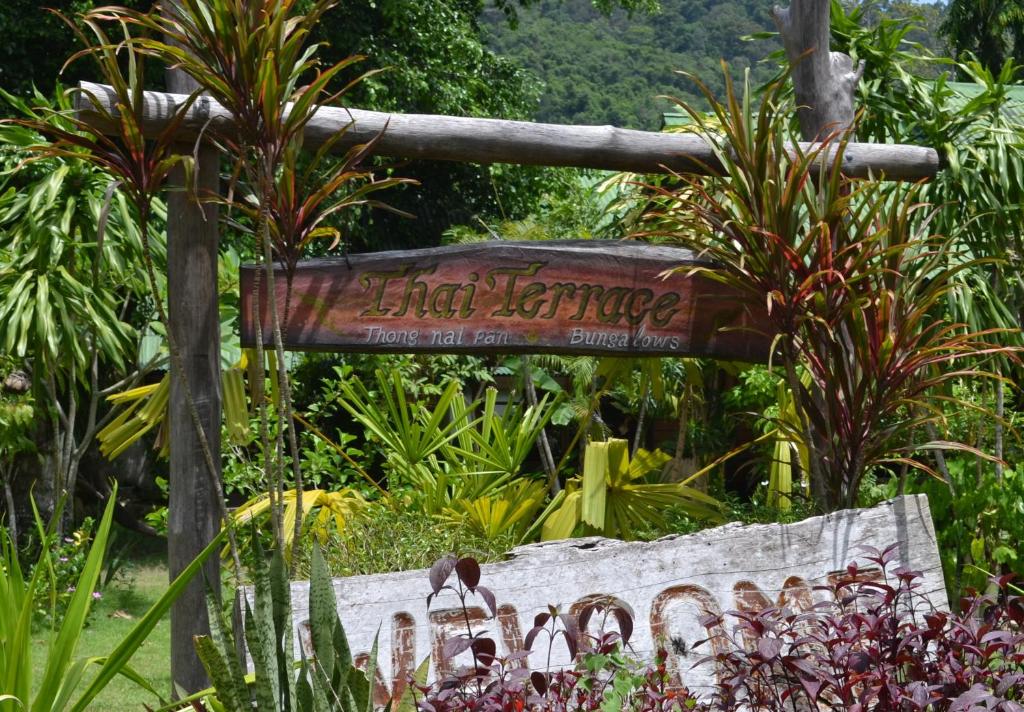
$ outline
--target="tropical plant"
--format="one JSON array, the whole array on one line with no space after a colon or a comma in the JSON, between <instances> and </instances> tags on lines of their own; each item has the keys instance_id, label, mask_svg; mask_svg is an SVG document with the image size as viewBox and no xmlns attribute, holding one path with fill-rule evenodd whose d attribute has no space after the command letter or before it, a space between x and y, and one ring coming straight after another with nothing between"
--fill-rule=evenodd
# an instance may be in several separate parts
<instances>
[{"instance_id":1,"label":"tropical plant","mask_svg":"<svg viewBox=\"0 0 1024 712\"><path fill-rule=\"evenodd\" d=\"M445 508L444 516L465 526L489 542L504 541L513 545L522 544L534 533L542 520L538 515L547 498L547 489L543 481L520 478L489 494L481 495L474 498L462 497L455 499L450 506Z\"/></svg>"},{"instance_id":2,"label":"tropical plant","mask_svg":"<svg viewBox=\"0 0 1024 712\"><path fill-rule=\"evenodd\" d=\"M661 451L649 452L640 448L630 459L627 441L619 439L612 439L605 442L592 442L587 445L582 476L569 481L564 491L552 501L542 528L542 539L547 540L569 538L581 527L584 532L628 540L636 538L636 532L643 527L663 523L663 510L672 507L682 509L695 518L707 521L720 521L724 513L719 502L712 497L687 485L686 481L678 483L647 483L644 479L652 473L660 474L661 468L672 458Z\"/></svg>"},{"instance_id":3,"label":"tropical plant","mask_svg":"<svg viewBox=\"0 0 1024 712\"><path fill-rule=\"evenodd\" d=\"M124 8L104 10L109 16L142 29L132 47L184 72L228 111L227 125L210 127L207 138L217 144L232 160L233 187L243 197L232 204L254 220L252 230L265 267L263 292L258 281L254 289L267 297L269 324L261 324L262 314L257 312L256 364L264 364L264 341L274 344L278 384L274 407L277 413L276 444L272 447L265 407L259 398L261 421L260 434L271 493L271 519L277 539L282 541L283 497L286 465L290 462L294 488L303 490L300 454L292 409L291 386L285 363L281 324L287 319L294 263L314 238L328 236L339 242L337 231L322 224L329 215L356 205L377 205L367 194L404 182L396 178L375 179L372 171L359 165L370 153L373 142L353 148L339 163L326 160L341 134L330 137L304 165L300 160L306 126L321 105L336 101L360 76L335 91L332 83L361 57L349 57L321 70L316 56L321 45L308 43L310 34L335 0L315 0L296 14L297 0L265 0L255 3L184 0L145 14ZM284 303L279 305L275 280L275 262L283 263L287 285ZM294 524L301 527L301 514Z\"/></svg>"},{"instance_id":4,"label":"tropical plant","mask_svg":"<svg viewBox=\"0 0 1024 712\"><path fill-rule=\"evenodd\" d=\"M302 491L302 505L297 504L297 490L286 490L283 495L284 513L283 521L286 526L283 530L286 560L294 553L292 533L299 530L303 535L313 535L321 544L325 542L332 528L339 533L345 532L353 521L365 516L367 502L357 491L350 488L331 491L316 489ZM268 518L271 504L270 496L264 492L233 511L233 524L241 532L246 531L245 524ZM295 519L301 514L305 520L295 526Z\"/></svg>"},{"instance_id":5,"label":"tropical plant","mask_svg":"<svg viewBox=\"0 0 1024 712\"><path fill-rule=\"evenodd\" d=\"M80 465L95 435L112 417L100 408L104 395L138 382L148 367L133 368L138 336L131 323L133 314L146 314L146 289L140 265L144 248L129 199L106 166L97 164L85 149L61 147L60 136L86 141L73 120L64 115L71 109L68 97L59 93L54 101L37 92L30 100L4 95L23 121L0 124L0 141L7 149L0 160L0 335L0 351L22 363L31 376L39 418L48 426L38 433L50 454L37 490L49 512L64 491L74 493ZM158 220L163 218L162 204L153 206ZM163 245L156 246L157 260L163 260ZM70 505L66 512L69 523L75 516Z\"/></svg>"},{"instance_id":6,"label":"tropical plant","mask_svg":"<svg viewBox=\"0 0 1024 712\"><path fill-rule=\"evenodd\" d=\"M973 53L991 72L996 72L1011 58L1018 62L1024 60L1024 5L1018 0L951 0L940 31L950 40L958 58Z\"/></svg>"},{"instance_id":7,"label":"tropical plant","mask_svg":"<svg viewBox=\"0 0 1024 712\"><path fill-rule=\"evenodd\" d=\"M823 510L854 505L862 477L873 467L902 463L935 474L913 454L923 450L975 450L966 445L918 435L943 419L935 404L948 396L941 389L959 378L999 378L967 365L950 371L948 365L993 354L1008 356L1012 349L990 342L998 333L944 322L942 311L954 277L973 261L963 258L948 239L932 236L915 187L888 186L880 182L852 180L841 174L846 138L838 135L805 152L793 146L788 116L781 101L782 84L773 85L755 110L746 87L739 97L730 81L724 105L707 93L719 127L711 129L700 112L684 105L716 152L722 178L703 179L683 177L683 189L656 189L665 204L650 214L654 235L672 235L718 265L703 273L749 296L751 304L766 304L766 315L755 319L775 344L775 353L797 407L801 427L790 434L806 448L812 493ZM810 379L810 388L801 383L803 373Z\"/></svg>"},{"instance_id":8,"label":"tropical plant","mask_svg":"<svg viewBox=\"0 0 1024 712\"><path fill-rule=\"evenodd\" d=\"M44 526L37 510L36 527L42 544L40 557L27 580L20 563L16 546L4 528L0 528L0 641L0 711L82 712L116 674L124 675L159 698L159 694L126 664L167 612L173 602L199 570L204 562L223 542L219 535L175 580L109 655L98 658L76 657L77 646L86 623L100 577L117 500L115 492L106 505L64 613L60 618L51 618L50 626L43 633L43 646L38 645L39 632L32 628L35 598L47 587L52 599L56 596L50 549L57 535L56 523L60 518L59 506L48 527ZM34 665L33 660L40 651L46 656L41 669ZM92 665L99 669L90 680L87 673ZM35 676L38 669L42 670L40 678Z\"/></svg>"},{"instance_id":9,"label":"tropical plant","mask_svg":"<svg viewBox=\"0 0 1024 712\"><path fill-rule=\"evenodd\" d=\"M400 372L376 372L375 398L359 379L349 379L342 384L343 399L341 404L372 438L383 444L391 492L406 487L420 509L428 514L458 514L458 509L465 505L474 510L474 518L484 530L494 532L494 524L484 524L480 518L487 512L508 516L510 506L515 512L534 499L528 488L503 491L522 474L522 466L544 426L550 421L558 402L544 398L535 406L510 405L500 414L497 409L497 391L487 388L482 403L466 404L459 381L451 380L436 401L429 406L421 401L409 401ZM525 512L520 512L517 521L526 517Z\"/></svg>"},{"instance_id":10,"label":"tropical plant","mask_svg":"<svg viewBox=\"0 0 1024 712\"><path fill-rule=\"evenodd\" d=\"M214 708L234 712L247 712L253 709L304 712L335 710L342 712L374 712L374 700L370 680L374 679L377 657L376 639L370 651L366 672L355 667L336 605L329 573L318 546L313 549L309 596L309 647L300 646L298 665L294 649L288 572L281 551L275 550L267 563L255 567L252 601L244 597L244 624L233 632L216 601L211 600L209 606L213 636L197 636L195 643L197 652L214 686L190 697L185 702L206 699ZM252 656L254 673L246 676L234 641L243 637Z\"/></svg>"},{"instance_id":11,"label":"tropical plant","mask_svg":"<svg viewBox=\"0 0 1024 712\"><path fill-rule=\"evenodd\" d=\"M18 542L18 530L17 513L13 487L19 456L35 451L35 444L30 436L34 422L35 409L31 396L26 394L10 396L5 395L0 388L0 484L3 488L5 517L3 524L8 527L12 541Z\"/></svg>"},{"instance_id":12,"label":"tropical plant","mask_svg":"<svg viewBox=\"0 0 1024 712\"><path fill-rule=\"evenodd\" d=\"M116 410L115 415L106 426L96 433L101 453L111 461L125 452L129 447L155 429L154 447L160 456L166 458L169 454L169 434L167 411L170 398L171 374L166 372L159 382L111 393L106 399ZM222 406L227 441L233 445L247 445L252 437L249 420L249 410L243 375L247 365L247 358L245 354L239 362L221 370Z\"/></svg>"},{"instance_id":13,"label":"tropical plant","mask_svg":"<svg viewBox=\"0 0 1024 712\"><path fill-rule=\"evenodd\" d=\"M976 260L951 277L955 285L947 297L954 320L965 322L975 331L990 327L1008 328L998 341L1020 346L1019 316L1024 306L1024 282L1020 279L1024 221L1016 207L1024 202L1024 128L1014 87L1021 68L1010 60L993 65L976 60L967 52L956 62L934 58L927 60L939 67L954 67L962 83L950 84L947 71L929 80L918 75L916 53L895 49L890 38L905 36L910 28L908 21L889 21L885 27L861 27L857 11L833 6L833 45L865 62L865 81L858 97L863 108L857 134L875 141L912 143L942 147L948 167L921 188L920 199L934 204L935 210L917 217L930 220L932 232L953 238L964 260ZM994 381L994 417L989 424L996 435L992 453L1003 459L1004 381ZM994 366L999 373L1011 373L1011 364L1000 358ZM978 3L978 12L990 12L995 4ZM966 8L951 8L951 15ZM1002 466L997 462L994 467L998 474Z\"/></svg>"}]
</instances>

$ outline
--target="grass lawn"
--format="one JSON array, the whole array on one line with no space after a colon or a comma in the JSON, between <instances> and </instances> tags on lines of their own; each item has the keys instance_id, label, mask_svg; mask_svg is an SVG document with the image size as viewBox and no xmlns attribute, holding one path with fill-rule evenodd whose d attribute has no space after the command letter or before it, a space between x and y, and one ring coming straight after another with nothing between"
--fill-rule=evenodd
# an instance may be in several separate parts
<instances>
[{"instance_id":1,"label":"grass lawn","mask_svg":"<svg viewBox=\"0 0 1024 712\"><path fill-rule=\"evenodd\" d=\"M124 579L117 579L104 591L103 598L96 602L89 626L85 629L79 642L77 657L104 656L113 649L168 587L168 575L166 566L151 559L132 568ZM169 654L170 646L170 619L166 618L159 623L131 660L130 665L145 678L165 697L169 697L170 685ZM143 705L158 706L158 700L123 677L117 676L90 706L90 710L143 710ZM43 660L34 655L37 682L41 677ZM44 645L44 639L40 635L35 641L38 646Z\"/></svg>"}]
</instances>

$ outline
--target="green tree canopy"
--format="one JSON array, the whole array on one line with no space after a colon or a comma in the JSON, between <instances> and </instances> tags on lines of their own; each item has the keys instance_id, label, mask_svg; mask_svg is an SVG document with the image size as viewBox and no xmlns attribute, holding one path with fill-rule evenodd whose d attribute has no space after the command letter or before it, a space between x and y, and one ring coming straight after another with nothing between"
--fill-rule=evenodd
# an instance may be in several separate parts
<instances>
[{"instance_id":1,"label":"green tree canopy","mask_svg":"<svg viewBox=\"0 0 1024 712\"><path fill-rule=\"evenodd\" d=\"M1024 2L1020 0L951 0L941 31L947 37L958 56L965 52L973 53L990 72L997 75L1007 59L1013 59L1018 63L1024 62Z\"/></svg>"}]
</instances>

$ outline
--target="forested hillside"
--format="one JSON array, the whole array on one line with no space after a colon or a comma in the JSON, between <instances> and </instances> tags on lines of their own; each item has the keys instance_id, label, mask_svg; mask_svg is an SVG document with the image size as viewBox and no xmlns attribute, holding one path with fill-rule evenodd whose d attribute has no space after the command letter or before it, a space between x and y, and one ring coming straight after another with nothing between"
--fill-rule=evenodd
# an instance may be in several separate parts
<instances>
[{"instance_id":1,"label":"forested hillside","mask_svg":"<svg viewBox=\"0 0 1024 712\"><path fill-rule=\"evenodd\" d=\"M693 83L674 72L681 70L692 72L716 87L721 85L720 57L728 61L737 73L749 65L758 79L764 80L775 71L774 65L761 61L779 45L773 40L744 41L743 36L774 29L769 12L772 4L763 0L661 0L662 11L654 15L616 11L609 19L595 10L590 0L543 0L519 13L519 28L510 29L499 12L489 11L483 15L491 47L530 69L544 82L537 119L543 121L612 125L657 130L661 112L670 107L667 101L654 99L659 95L671 95L690 100L698 99Z\"/></svg>"},{"instance_id":2,"label":"forested hillside","mask_svg":"<svg viewBox=\"0 0 1024 712\"><path fill-rule=\"evenodd\" d=\"M741 78L743 69L750 66L755 82L764 81L778 71L775 63L765 59L780 46L776 40L744 40L750 35L775 29L770 13L773 0L661 0L661 12L653 15L618 11L608 18L594 9L591 0L542 0L518 13L519 26L511 29L500 11L489 8L481 17L491 48L533 72L543 84L536 118L541 121L590 124L605 124L644 129L658 129L662 112L671 109L671 102L656 99L660 94L700 102L692 81L676 73L679 69L695 74L717 91L722 88L721 58L730 63L734 77ZM913 33L913 39L941 51L936 31L941 17L941 4L924 5L895 0L876 3L866 19L878 18L879 14L902 15L924 14L922 31Z\"/></svg>"}]
</instances>

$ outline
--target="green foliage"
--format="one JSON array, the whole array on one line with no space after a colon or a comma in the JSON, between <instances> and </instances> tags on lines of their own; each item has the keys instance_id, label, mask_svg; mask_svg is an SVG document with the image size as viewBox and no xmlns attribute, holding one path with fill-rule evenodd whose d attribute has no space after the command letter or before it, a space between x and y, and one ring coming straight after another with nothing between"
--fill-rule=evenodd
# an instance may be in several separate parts
<instances>
[{"instance_id":1,"label":"green foliage","mask_svg":"<svg viewBox=\"0 0 1024 712\"><path fill-rule=\"evenodd\" d=\"M44 526L36 512L36 526L43 543L39 560L27 579L19 562L16 548L4 528L0 528L0 640L5 641L0 650L0 711L11 712L17 710L82 712L117 673L126 676L158 696L146 682L127 666L128 661L204 562L222 544L219 536L180 575L110 654L102 658L76 658L77 645L87 619L101 574L117 499L116 490L109 500L97 526L95 536L85 556L71 596L61 617L52 619L41 648L33 638L32 621L36 598L43 589L55 598L57 581L50 565L50 549L55 547L55 522L60 516L59 510L48 528ZM33 658L38 652L46 656L41 676L35 680ZM91 665L99 666L91 680L86 673Z\"/></svg>"},{"instance_id":2,"label":"green foliage","mask_svg":"<svg viewBox=\"0 0 1024 712\"><path fill-rule=\"evenodd\" d=\"M490 388L484 397L482 411L477 414L478 403L465 404L460 382L452 380L431 404L409 398L399 371L378 371L373 395L359 379L349 379L340 385L345 398L340 403L372 439L383 445L391 493L407 490L409 495L425 513L435 515L460 502L469 503L478 498L496 495L519 475L525 459L544 425L551 419L556 403L543 400L535 407L524 408L513 405L500 415L496 410L497 394Z\"/></svg>"},{"instance_id":3,"label":"green foliage","mask_svg":"<svg viewBox=\"0 0 1024 712\"><path fill-rule=\"evenodd\" d=\"M381 573L426 568L439 558L456 550L484 561L498 561L516 543L510 534L488 539L462 523L460 519L434 519L415 509L402 507L393 508L375 503L365 517L353 523L342 533L331 533L323 550L330 571L333 576L346 576ZM302 576L309 574L309 562L314 541L306 542L305 556L298 567Z\"/></svg>"},{"instance_id":4,"label":"green foliage","mask_svg":"<svg viewBox=\"0 0 1024 712\"><path fill-rule=\"evenodd\" d=\"M1014 83L1019 69L1010 62L989 69L969 58L951 65L966 81L966 85L951 86L945 74L927 80L917 74L914 55L895 46L894 39L906 36L909 26L906 22L890 22L886 26L861 27L858 12L848 14L834 12L833 40L837 48L867 62L860 97L864 113L857 132L873 141L911 143L938 147L944 152L949 167L921 189L921 198L935 205L935 213L927 215L934 233L950 236L965 248L966 257L989 258L956 276L957 286L950 296L954 316L977 330L986 326L1017 327L1020 322L1014 315L1024 303L1024 285L1018 275L1022 272L1020 235L1024 232L1024 217L1013 207L1024 203L1024 125Z\"/></svg>"},{"instance_id":5,"label":"green foliage","mask_svg":"<svg viewBox=\"0 0 1024 712\"><path fill-rule=\"evenodd\" d=\"M1009 58L1018 63L1024 62L1024 4L1017 0L950 0L945 20L940 30L948 39L959 57L973 54L991 72L996 74Z\"/></svg>"},{"instance_id":6,"label":"green foliage","mask_svg":"<svg viewBox=\"0 0 1024 712\"><path fill-rule=\"evenodd\" d=\"M952 483L948 484L931 478L908 479L902 490L909 494L923 493L927 495L934 520L945 581L950 601L957 601L971 589L982 592L986 590L992 575L1012 574L1018 579L1024 576L1024 561L1018 543L1024 539L1024 465L1006 469L1001 477L996 475L993 468L964 457L956 457L946 460ZM865 490L864 504L868 505L897 495L901 490L900 477L892 477Z\"/></svg>"},{"instance_id":7,"label":"green foliage","mask_svg":"<svg viewBox=\"0 0 1024 712\"><path fill-rule=\"evenodd\" d=\"M0 4L0 27L4 27L9 39L0 48L0 87L18 96L31 96L37 87L53 87L59 75L66 84L73 84L82 79L92 79L96 76L85 65L73 65L61 73L65 60L79 49L73 33L58 17L45 11L45 7L55 7L69 14L81 13L107 3L95 0L67 0L49 4L21 0ZM123 4L133 7L149 6L153 0L126 0Z\"/></svg>"},{"instance_id":8,"label":"green foliage","mask_svg":"<svg viewBox=\"0 0 1024 712\"><path fill-rule=\"evenodd\" d=\"M77 587L91 549L93 528L96 524L91 517L86 517L75 531L59 540L51 539L40 543L39 561L34 566L42 566L49 579L49 585L44 589L36 590L36 618L52 626L66 616L69 605L77 592ZM100 597L99 589L89 592L95 600ZM90 608L84 622L88 624Z\"/></svg>"},{"instance_id":9,"label":"green foliage","mask_svg":"<svg viewBox=\"0 0 1024 712\"><path fill-rule=\"evenodd\" d=\"M34 360L41 374L50 371L57 380L72 381L85 377L95 351L103 361L121 368L134 354L136 330L120 316L126 304L144 290L137 265L141 257L140 236L126 195L113 189L115 178L91 162L85 152L74 151L23 165L46 139L33 127L0 124L0 142L6 150L0 156L0 334L0 349L17 358ZM53 101L37 92L31 103L6 96L22 117L41 122L37 129L75 133L75 126L55 112L70 109L66 96Z\"/></svg>"},{"instance_id":10,"label":"green foliage","mask_svg":"<svg viewBox=\"0 0 1024 712\"><path fill-rule=\"evenodd\" d=\"M587 445L582 476L569 481L565 489L549 506L550 514L544 522L542 536L545 540L569 538L579 530L585 533L629 540L637 538L638 531L651 526L665 526L662 511L674 507L683 510L690 516L705 521L721 521L723 513L721 506L715 499L683 483L649 483L645 478L652 474L657 474L670 458L660 451L650 452L640 449L630 458L626 441L613 439L606 442L592 442Z\"/></svg>"},{"instance_id":11,"label":"green foliage","mask_svg":"<svg viewBox=\"0 0 1024 712\"><path fill-rule=\"evenodd\" d=\"M33 399L30 394L18 395L8 395L0 392L0 479L9 477L8 468L13 468L16 456L23 453L34 452L35 444L29 436L35 425L36 410ZM0 372L4 370L0 365ZM13 516L12 512L7 516Z\"/></svg>"},{"instance_id":12,"label":"green foliage","mask_svg":"<svg viewBox=\"0 0 1024 712\"><path fill-rule=\"evenodd\" d=\"M512 58L537 75L544 85L536 118L543 121L584 124L608 124L656 131L660 126L662 112L674 110L669 102L655 98L664 95L680 96L695 103L703 99L674 72L684 70L708 77L718 76L718 62L723 58L736 68L752 66L758 79L767 80L773 68L760 62L778 43L744 42L740 37L774 29L769 4L748 0L661 0L659 13L649 14L616 12L607 18L586 0L542 0L522 12L517 30L508 28L497 13L484 14L489 46Z\"/></svg>"},{"instance_id":13,"label":"green foliage","mask_svg":"<svg viewBox=\"0 0 1024 712\"><path fill-rule=\"evenodd\" d=\"M347 100L354 106L385 111L519 119L533 119L539 96L535 82L518 64L493 52L484 43L477 16L485 4L474 0L361 0L345 3L344 9L328 14L317 27L315 37L330 43L324 54L325 61L335 61L349 52L366 56L365 70L386 69L354 87ZM454 224L474 224L476 217L522 219L532 212L559 172L548 168L497 165L486 166L446 162L412 161L402 167L401 175L420 181L417 188L404 187L390 193L387 200L392 207L417 216L413 221L388 213L362 211L348 216L341 228L357 251L439 244L442 233Z\"/></svg>"},{"instance_id":14,"label":"green foliage","mask_svg":"<svg viewBox=\"0 0 1024 712\"><path fill-rule=\"evenodd\" d=\"M214 686L189 698L206 699L213 708L227 712L247 712L255 707L261 710L325 712L330 709L345 712L374 712L371 683L377 660L377 641L371 648L367 672L355 668L342 624L338 615L327 566L318 546L313 548L309 593L309 627L311 648L300 650L301 663L296 667L291 619L290 588L287 571L282 556L276 550L268 563L254 567L253 607L245 600L245 617L242 630L232 631L215 600L208 604L214 634L195 638L196 650ZM254 675L245 676L235 643L237 636L244 636L254 664Z\"/></svg>"}]
</instances>

